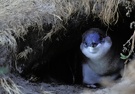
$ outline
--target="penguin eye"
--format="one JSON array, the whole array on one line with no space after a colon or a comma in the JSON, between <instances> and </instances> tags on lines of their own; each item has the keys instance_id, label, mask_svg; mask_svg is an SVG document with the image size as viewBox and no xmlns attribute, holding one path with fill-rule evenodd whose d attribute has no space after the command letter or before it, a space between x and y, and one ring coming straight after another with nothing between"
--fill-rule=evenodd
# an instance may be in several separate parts
<instances>
[{"instance_id":1,"label":"penguin eye","mask_svg":"<svg viewBox=\"0 0 135 94\"><path fill-rule=\"evenodd\" d=\"M101 43L105 42L105 38L102 38Z\"/></svg>"},{"instance_id":2,"label":"penguin eye","mask_svg":"<svg viewBox=\"0 0 135 94\"><path fill-rule=\"evenodd\" d=\"M99 39L101 43L105 41L104 36L101 35L100 39Z\"/></svg>"},{"instance_id":3,"label":"penguin eye","mask_svg":"<svg viewBox=\"0 0 135 94\"><path fill-rule=\"evenodd\" d=\"M87 42L83 42L84 46L87 47L88 47L88 43Z\"/></svg>"}]
</instances>

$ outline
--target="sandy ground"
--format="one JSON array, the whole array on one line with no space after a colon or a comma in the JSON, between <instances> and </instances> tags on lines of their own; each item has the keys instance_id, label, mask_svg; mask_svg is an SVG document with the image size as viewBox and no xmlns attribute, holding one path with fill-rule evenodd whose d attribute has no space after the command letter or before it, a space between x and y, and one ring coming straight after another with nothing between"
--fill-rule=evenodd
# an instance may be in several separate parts
<instances>
[{"instance_id":1,"label":"sandy ground","mask_svg":"<svg viewBox=\"0 0 135 94\"><path fill-rule=\"evenodd\" d=\"M28 81L27 81L24 79L20 77L15 77L13 74L12 77L11 77L14 82L19 86L19 89L23 92L21 93L28 94L83 94L84 90L85 90L89 89L78 85L64 85L56 83L32 83ZM4 92L3 94L5 94Z\"/></svg>"},{"instance_id":2,"label":"sandy ground","mask_svg":"<svg viewBox=\"0 0 135 94\"><path fill-rule=\"evenodd\" d=\"M64 85L56 83L32 83L18 76L11 75L10 77L14 82L21 92L17 93L9 93L5 92L5 91L1 86L0 89L0 94L135 94L135 79L134 81L129 79L130 80L126 79L124 80L119 82L114 85L113 86L101 89L92 89L84 87L77 85ZM10 84L9 81L8 83ZM13 86L12 84L11 87ZM10 88L9 89L10 91Z\"/></svg>"}]
</instances>

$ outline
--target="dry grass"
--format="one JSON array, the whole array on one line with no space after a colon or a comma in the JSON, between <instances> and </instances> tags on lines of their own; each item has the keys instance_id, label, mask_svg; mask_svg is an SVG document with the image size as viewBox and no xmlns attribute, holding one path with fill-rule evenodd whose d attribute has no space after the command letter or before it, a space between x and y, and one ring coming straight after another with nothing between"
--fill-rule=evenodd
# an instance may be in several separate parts
<instances>
[{"instance_id":1,"label":"dry grass","mask_svg":"<svg viewBox=\"0 0 135 94\"><path fill-rule=\"evenodd\" d=\"M100 12L100 16L102 20L103 18L104 23L109 24L115 23L113 24L117 23L117 22L119 18L118 10L118 6L120 2L120 0L107 0L105 6L104 4L102 8L105 8L101 10L103 11Z\"/></svg>"},{"instance_id":2,"label":"dry grass","mask_svg":"<svg viewBox=\"0 0 135 94\"><path fill-rule=\"evenodd\" d=\"M91 15L97 15L97 17L100 17L103 21L103 22L107 24L116 23L119 17L118 12L118 6L123 0L80 0L0 0L0 31L2 32L6 32L10 34L12 34L17 38L21 37L23 40L23 36L27 34L28 30L28 27L33 26L38 26L38 30L42 30L42 27L43 23L52 24L53 26L51 34L55 33L56 32L60 29L63 28L63 23L66 23L73 13L76 13L84 15L84 14ZM46 35L49 36L50 36L50 34Z\"/></svg>"},{"instance_id":3,"label":"dry grass","mask_svg":"<svg viewBox=\"0 0 135 94\"><path fill-rule=\"evenodd\" d=\"M13 82L10 78L6 77L1 77L0 80L0 84L2 87L6 92L6 93L11 94L23 94L20 90L19 88L21 88Z\"/></svg>"},{"instance_id":4,"label":"dry grass","mask_svg":"<svg viewBox=\"0 0 135 94\"><path fill-rule=\"evenodd\" d=\"M67 23L73 13L77 13L81 15L94 15L95 17L99 17L102 21L108 25L113 23L116 24L119 18L118 9L118 5L127 0L0 0L0 41L1 39L0 43L3 44L8 43L12 49L16 49L16 42L15 38L21 38L25 41L24 37L28 32L28 27L32 26L38 28L40 32L41 31L42 31L43 23L50 24L52 24L52 28L50 31L43 39L46 39L51 37L51 35L57 32L61 29L64 28L63 24Z\"/></svg>"}]
</instances>

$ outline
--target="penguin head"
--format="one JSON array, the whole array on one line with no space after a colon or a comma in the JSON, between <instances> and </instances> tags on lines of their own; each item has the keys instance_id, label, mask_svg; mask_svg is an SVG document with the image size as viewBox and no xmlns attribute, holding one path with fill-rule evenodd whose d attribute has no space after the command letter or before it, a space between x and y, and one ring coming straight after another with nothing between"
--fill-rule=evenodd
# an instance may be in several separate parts
<instances>
[{"instance_id":1,"label":"penguin head","mask_svg":"<svg viewBox=\"0 0 135 94\"><path fill-rule=\"evenodd\" d=\"M82 37L82 43L83 43L85 47L93 47L93 48L97 46L97 45L102 43L106 40L104 40L105 36L100 29L96 28L93 28L89 30L84 33Z\"/></svg>"},{"instance_id":2,"label":"penguin head","mask_svg":"<svg viewBox=\"0 0 135 94\"><path fill-rule=\"evenodd\" d=\"M110 49L112 45L112 42L110 37L105 35L105 33L101 30L97 28L93 28L91 29L90 29L83 34L82 37L82 42L80 46L80 48L82 52L86 57L91 58L95 58L95 60L98 56L100 58L104 56Z\"/></svg>"}]
</instances>

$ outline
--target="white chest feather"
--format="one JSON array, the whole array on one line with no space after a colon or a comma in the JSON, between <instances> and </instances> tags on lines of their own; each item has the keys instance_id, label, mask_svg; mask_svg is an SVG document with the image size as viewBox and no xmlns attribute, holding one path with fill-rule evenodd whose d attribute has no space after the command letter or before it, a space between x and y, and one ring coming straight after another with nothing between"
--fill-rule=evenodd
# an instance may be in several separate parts
<instances>
[{"instance_id":1,"label":"white chest feather","mask_svg":"<svg viewBox=\"0 0 135 94\"><path fill-rule=\"evenodd\" d=\"M107 72L109 66L109 62L111 57L110 54L111 56L110 51L111 53L110 49L111 51L112 41L111 43L110 38L109 37L106 38L109 38L109 39L106 39L104 43L100 43L95 47L85 47L82 43L80 46L81 49L83 54L88 58L87 62L85 62L89 64L87 65L90 65L91 69L92 69L97 73L102 74L106 73L106 70Z\"/></svg>"}]
</instances>

